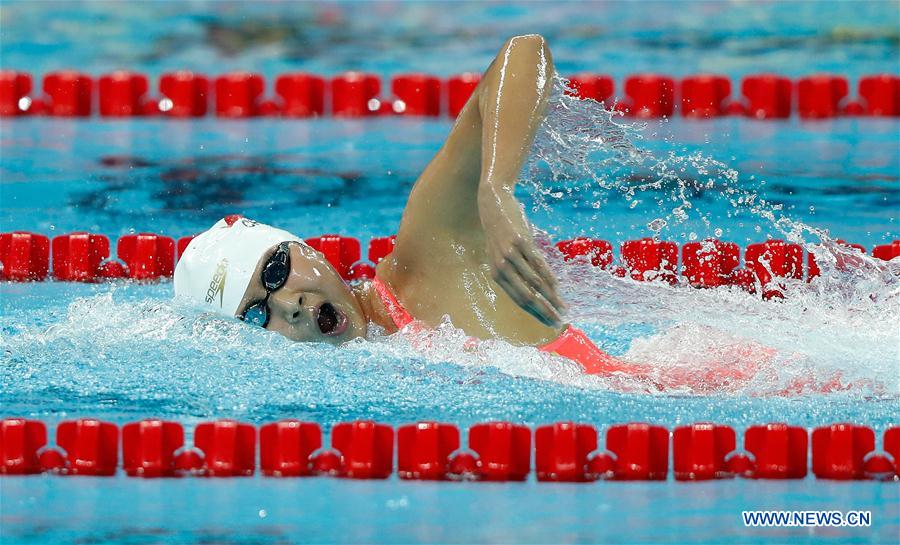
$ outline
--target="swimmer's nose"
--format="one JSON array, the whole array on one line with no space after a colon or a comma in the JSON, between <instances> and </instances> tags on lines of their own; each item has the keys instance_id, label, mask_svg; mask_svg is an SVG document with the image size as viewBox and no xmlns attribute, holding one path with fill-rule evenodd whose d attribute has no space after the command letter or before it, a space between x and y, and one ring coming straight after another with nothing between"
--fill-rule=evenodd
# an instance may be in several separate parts
<instances>
[{"instance_id":1,"label":"swimmer's nose","mask_svg":"<svg viewBox=\"0 0 900 545\"><path fill-rule=\"evenodd\" d=\"M283 288L271 294L269 298L269 307L272 312L278 314L287 322L293 324L305 321L315 323L315 318L316 308L323 302L322 298L314 294L307 294Z\"/></svg>"}]
</instances>

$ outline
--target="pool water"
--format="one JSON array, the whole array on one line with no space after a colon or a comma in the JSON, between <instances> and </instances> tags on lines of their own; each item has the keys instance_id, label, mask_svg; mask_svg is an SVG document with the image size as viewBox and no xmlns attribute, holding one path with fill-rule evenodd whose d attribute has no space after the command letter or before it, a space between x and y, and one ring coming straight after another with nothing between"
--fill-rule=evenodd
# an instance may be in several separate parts
<instances>
[{"instance_id":1,"label":"pool water","mask_svg":"<svg viewBox=\"0 0 900 545\"><path fill-rule=\"evenodd\" d=\"M846 420L882 431L900 420L897 265L868 260L855 272L824 268L818 283L792 283L783 302L765 302L742 292L632 282L579 264L553 258L571 308L569 318L612 354L702 374L733 357L735 347L749 342L776 348L778 355L747 383L714 385L710 391L649 392L634 382L583 376L564 361L495 341L464 351L464 336L447 324L424 351L401 338L377 336L339 348L292 343L273 334L194 313L171 301L171 284L0 283L0 413L55 422L88 415L121 424L150 416L192 424L220 417L260 424L282 418L312 420L324 426L361 417L395 425L426 419L467 425L496 418L535 425L570 419L600 425L643 420L671 427L702 420L737 427L780 420L809 427ZM900 530L900 487L890 483L768 482L538 484L375 482L308 479L141 480L117 478L4 477L0 483L0 543L574 542L893 542ZM299 67L328 73L353 66L386 73L430 67L439 75L484 66L500 41L485 38L527 28L548 34L561 71L599 68L618 77L644 67L679 74L702 69L740 75L765 68L795 75L828 68L852 76L896 67L897 50L882 4L822 4L821 14L802 7L744 5L722 14L715 4L655 5L642 21L627 4L564 4L550 22L534 6L464 5L475 30L456 21L438 33L449 49L424 41L418 24L439 19L440 6L373 5L370 23L348 17L356 5L333 7L350 28L330 24L331 11L304 4L191 4L187 10L131 3L113 18L95 4L67 4L43 23L56 30L38 45L18 25L3 37L5 66L41 72L69 63L97 73L118 63L153 73L182 65L212 73L255 65L268 76ZM0 123L0 225L3 230L33 230L50 236L83 229L111 236L148 230L176 237L193 234L234 212L308 236L334 232L366 240L395 232L410 187L451 127L446 120L81 120L31 118ZM742 244L789 237L816 252L823 233L871 247L897 238L900 123L892 119L762 122L731 118L706 121L672 120L616 129L597 110L587 110L587 129L617 132L647 156L610 158L602 146L581 157L579 148L544 146L530 166L520 196L544 241L585 235L618 242L651 235L681 243L715 236ZM744 529L739 514L746 509L871 509L872 528ZM288 52L260 42L252 23L275 25L270 12L305 22L323 36L289 35ZM825 382L838 372L851 387L845 392L778 395L797 375ZM35 29L38 9L13 2L1 15ZM100 19L112 30L89 48L82 31ZM399 55L364 55L366 31ZM712 16L723 26L698 35L699 22ZM303 43L330 45L297 57ZM578 54L590 43L599 56ZM544 129L573 128L563 120Z\"/></svg>"}]
</instances>

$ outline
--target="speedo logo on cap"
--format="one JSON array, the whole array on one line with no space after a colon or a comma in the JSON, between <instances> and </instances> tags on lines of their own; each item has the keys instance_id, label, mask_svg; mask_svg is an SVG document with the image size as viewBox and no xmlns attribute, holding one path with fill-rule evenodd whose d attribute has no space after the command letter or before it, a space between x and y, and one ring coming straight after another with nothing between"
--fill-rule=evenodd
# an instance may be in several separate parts
<instances>
[{"instance_id":1,"label":"speedo logo on cap","mask_svg":"<svg viewBox=\"0 0 900 545\"><path fill-rule=\"evenodd\" d=\"M220 309L223 305L224 290L227 274L228 259L223 258L218 264L215 272L209 284L205 300L208 304L212 304L218 294Z\"/></svg>"}]
</instances>

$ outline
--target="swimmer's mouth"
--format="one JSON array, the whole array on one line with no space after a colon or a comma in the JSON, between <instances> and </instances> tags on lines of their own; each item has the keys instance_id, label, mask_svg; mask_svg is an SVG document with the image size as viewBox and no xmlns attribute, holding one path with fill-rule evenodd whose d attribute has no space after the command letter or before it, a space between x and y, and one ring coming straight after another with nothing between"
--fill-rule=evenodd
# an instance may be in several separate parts
<instances>
[{"instance_id":1,"label":"swimmer's mouth","mask_svg":"<svg viewBox=\"0 0 900 545\"><path fill-rule=\"evenodd\" d=\"M332 336L337 336L342 334L348 329L349 321L345 315L339 311L331 304L326 302L319 306L317 310L317 324L322 334Z\"/></svg>"}]
</instances>

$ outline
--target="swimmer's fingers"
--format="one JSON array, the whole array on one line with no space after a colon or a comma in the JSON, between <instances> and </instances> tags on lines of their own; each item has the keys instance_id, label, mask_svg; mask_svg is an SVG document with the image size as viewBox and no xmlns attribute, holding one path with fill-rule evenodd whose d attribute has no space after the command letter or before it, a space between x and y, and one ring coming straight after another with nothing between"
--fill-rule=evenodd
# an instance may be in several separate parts
<instances>
[{"instance_id":1,"label":"swimmer's fingers","mask_svg":"<svg viewBox=\"0 0 900 545\"><path fill-rule=\"evenodd\" d=\"M542 280L547 289L544 295L556 308L560 312L566 311L566 305L559 293L559 282L556 278L556 275L547 263L547 259L541 253L533 243L529 244L519 244L519 250L526 261Z\"/></svg>"},{"instance_id":2,"label":"swimmer's fingers","mask_svg":"<svg viewBox=\"0 0 900 545\"><path fill-rule=\"evenodd\" d=\"M562 312L565 308L564 303L558 293L555 283L555 278L550 281L538 274L537 269L528 259L524 252L512 255L508 258L518 274L528 287L535 291L542 296L544 300L550 303L558 313Z\"/></svg>"},{"instance_id":3,"label":"swimmer's fingers","mask_svg":"<svg viewBox=\"0 0 900 545\"><path fill-rule=\"evenodd\" d=\"M549 285L555 290L558 286L558 282L556 276L547 263L544 257L533 243L521 241L517 244L519 250L528 262L544 280Z\"/></svg>"},{"instance_id":4,"label":"swimmer's fingers","mask_svg":"<svg viewBox=\"0 0 900 545\"><path fill-rule=\"evenodd\" d=\"M519 306L543 323L549 326L555 326L561 324L561 318L559 314L538 292L526 285L512 264L507 261L495 271L495 280Z\"/></svg>"}]
</instances>

